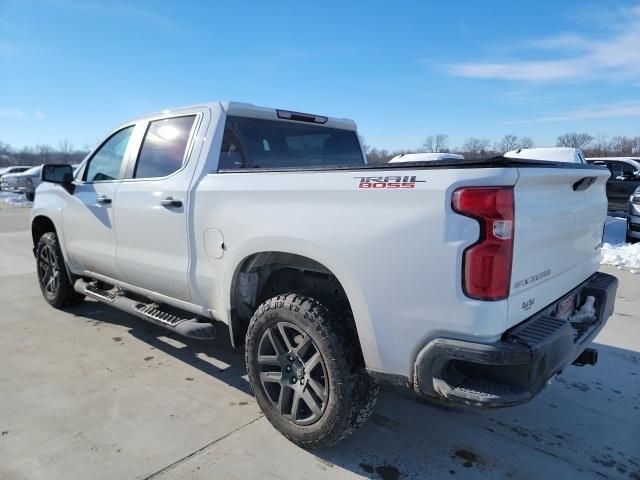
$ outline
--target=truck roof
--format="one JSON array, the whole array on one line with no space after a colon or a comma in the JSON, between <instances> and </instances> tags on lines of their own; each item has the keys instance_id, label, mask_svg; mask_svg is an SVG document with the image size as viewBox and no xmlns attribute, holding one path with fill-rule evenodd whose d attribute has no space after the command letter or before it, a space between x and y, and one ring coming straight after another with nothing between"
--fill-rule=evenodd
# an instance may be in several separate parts
<instances>
[{"instance_id":1,"label":"truck roof","mask_svg":"<svg viewBox=\"0 0 640 480\"><path fill-rule=\"evenodd\" d=\"M202 108L211 108L209 109L221 108L227 115L281 121L303 121L316 124L322 126L346 130L357 131L356 123L352 120L345 118L331 117L313 113L306 113L278 108L258 106L250 103L230 101L212 101L187 106L169 109L135 118L134 120L140 120L149 117L156 117L160 115L165 115L178 114L187 109Z\"/></svg>"}]
</instances>

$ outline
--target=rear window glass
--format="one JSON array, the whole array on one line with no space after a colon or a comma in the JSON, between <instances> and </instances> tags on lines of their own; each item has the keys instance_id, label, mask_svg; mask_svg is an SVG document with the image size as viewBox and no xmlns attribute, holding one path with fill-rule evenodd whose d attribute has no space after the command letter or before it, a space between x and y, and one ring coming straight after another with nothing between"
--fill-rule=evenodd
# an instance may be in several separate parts
<instances>
[{"instance_id":1,"label":"rear window glass","mask_svg":"<svg viewBox=\"0 0 640 480\"><path fill-rule=\"evenodd\" d=\"M182 166L195 115L191 115L158 120L150 122L140 151L135 171L134 178L146 178L165 177L180 169Z\"/></svg>"},{"instance_id":2,"label":"rear window glass","mask_svg":"<svg viewBox=\"0 0 640 480\"><path fill-rule=\"evenodd\" d=\"M356 133L352 131L325 127L320 125L238 117L227 117L219 162L219 169L265 169L295 167L310 167L340 165L362 165L364 161Z\"/></svg>"}]
</instances>

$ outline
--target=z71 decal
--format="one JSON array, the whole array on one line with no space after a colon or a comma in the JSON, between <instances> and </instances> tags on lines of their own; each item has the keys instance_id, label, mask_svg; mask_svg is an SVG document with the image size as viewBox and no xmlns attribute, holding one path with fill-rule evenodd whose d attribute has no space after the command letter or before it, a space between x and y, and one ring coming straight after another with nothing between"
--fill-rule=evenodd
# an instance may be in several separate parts
<instances>
[{"instance_id":1,"label":"z71 decal","mask_svg":"<svg viewBox=\"0 0 640 480\"><path fill-rule=\"evenodd\" d=\"M361 189L398 189L415 188L416 183L423 183L427 181L423 180L417 180L415 176L383 176L378 177L354 177L355 179L359 179L358 188Z\"/></svg>"}]
</instances>

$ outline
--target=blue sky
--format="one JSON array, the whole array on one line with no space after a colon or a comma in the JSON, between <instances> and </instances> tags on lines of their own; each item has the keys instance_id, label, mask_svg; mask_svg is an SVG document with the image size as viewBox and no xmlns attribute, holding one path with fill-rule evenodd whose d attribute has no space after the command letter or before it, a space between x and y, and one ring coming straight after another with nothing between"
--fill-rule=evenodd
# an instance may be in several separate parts
<instances>
[{"instance_id":1,"label":"blue sky","mask_svg":"<svg viewBox=\"0 0 640 480\"><path fill-rule=\"evenodd\" d=\"M416 148L428 134L447 133L453 147L471 136L496 140L507 133L531 136L538 146L553 144L557 136L568 131L586 131L593 134L640 135L640 1L543 1L529 2L497 1L437 2L415 1L360 2L326 1L110 2L70 0L0 0L0 140L16 146L57 143L64 138L78 145L96 143L108 130L129 118L166 108L212 100L226 99L355 119L368 143L381 148Z\"/></svg>"}]
</instances>

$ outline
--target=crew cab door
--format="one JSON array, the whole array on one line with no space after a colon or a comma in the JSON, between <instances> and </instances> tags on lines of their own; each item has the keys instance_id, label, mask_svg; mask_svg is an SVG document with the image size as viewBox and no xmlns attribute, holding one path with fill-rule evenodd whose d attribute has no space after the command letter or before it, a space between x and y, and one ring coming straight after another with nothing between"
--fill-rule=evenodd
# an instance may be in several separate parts
<instances>
[{"instance_id":1,"label":"crew cab door","mask_svg":"<svg viewBox=\"0 0 640 480\"><path fill-rule=\"evenodd\" d=\"M136 129L136 125L129 125L118 130L109 136L98 148L79 172L74 183L74 189L67 199L68 204L62 215L63 228L68 262L77 270L95 273L116 279L121 278L115 263L115 253L114 206L118 187L123 177L128 158L131 152Z\"/></svg>"},{"instance_id":2,"label":"crew cab door","mask_svg":"<svg viewBox=\"0 0 640 480\"><path fill-rule=\"evenodd\" d=\"M195 109L176 115L154 118L146 122L143 138L137 154L130 159L126 178L119 187L114 207L116 214L116 263L125 283L182 301L190 301L189 275L190 248L189 243L189 193L199 149L195 148L197 132L203 132L209 119L208 110Z\"/></svg>"}]
</instances>

